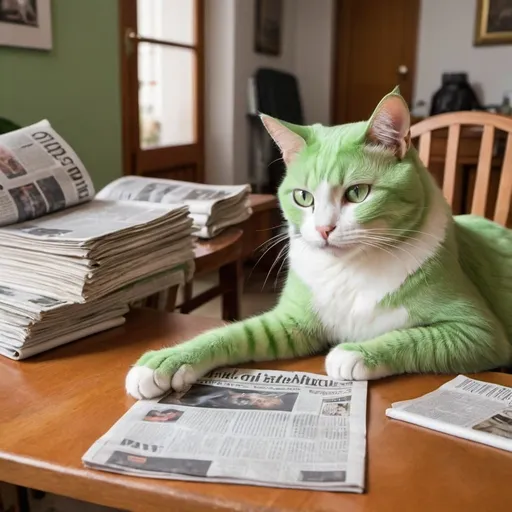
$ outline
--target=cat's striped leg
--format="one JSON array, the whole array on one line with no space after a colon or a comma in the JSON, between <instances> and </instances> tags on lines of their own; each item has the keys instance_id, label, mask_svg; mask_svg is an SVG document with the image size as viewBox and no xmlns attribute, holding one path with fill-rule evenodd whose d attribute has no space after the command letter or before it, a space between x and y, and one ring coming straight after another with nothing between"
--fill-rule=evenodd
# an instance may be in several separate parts
<instances>
[{"instance_id":1,"label":"cat's striped leg","mask_svg":"<svg viewBox=\"0 0 512 512\"><path fill-rule=\"evenodd\" d=\"M313 331L312 326L305 311L291 313L284 308L276 308L270 312L203 333L191 340L175 346L144 354L128 374L126 380L126 390L133 397L139 399L159 396L171 389L179 391L203 376L211 370L217 367L232 365L244 362L290 358L311 354L323 348Z\"/></svg>"},{"instance_id":2,"label":"cat's striped leg","mask_svg":"<svg viewBox=\"0 0 512 512\"><path fill-rule=\"evenodd\" d=\"M477 372L508 365L512 360L512 346L508 341L501 325L496 321L492 322L488 319L469 319L465 322L442 322L434 325L417 327L393 331L370 340L357 343L341 344L332 349L326 358L326 370L329 376L340 379L351 380L371 380L395 374L410 373L454 373Z\"/></svg>"}]
</instances>

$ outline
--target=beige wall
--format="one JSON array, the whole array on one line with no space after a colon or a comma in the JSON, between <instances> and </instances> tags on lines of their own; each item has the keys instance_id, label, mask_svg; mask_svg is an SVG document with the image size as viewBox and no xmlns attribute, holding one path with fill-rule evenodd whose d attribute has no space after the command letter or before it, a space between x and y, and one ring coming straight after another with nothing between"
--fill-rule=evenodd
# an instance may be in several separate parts
<instances>
[{"instance_id":1,"label":"beige wall","mask_svg":"<svg viewBox=\"0 0 512 512\"><path fill-rule=\"evenodd\" d=\"M304 100L304 114L307 123L316 123L329 124L331 119L331 96L332 68L334 53L334 31L335 27L334 0L295 0L297 7L296 27L295 70L301 85L301 89Z\"/></svg>"},{"instance_id":2,"label":"beige wall","mask_svg":"<svg viewBox=\"0 0 512 512\"><path fill-rule=\"evenodd\" d=\"M512 45L473 47L473 35L476 12L476 0L422 0L417 60L417 70L414 101L423 100L430 104L431 96L441 86L441 73L449 71L459 71L468 72L470 81L484 103L501 103L504 90L512 90Z\"/></svg>"},{"instance_id":3,"label":"beige wall","mask_svg":"<svg viewBox=\"0 0 512 512\"><path fill-rule=\"evenodd\" d=\"M284 0L284 18L281 55L276 57L257 54L253 51L255 0L215 0L215 2L206 2L206 119L206 177L209 182L228 183L242 183L248 181L249 169L248 165L249 141L248 125L246 120L248 79L258 67L273 67L294 73L298 78L307 123L318 122L328 123L330 116L330 70L332 54L332 22L333 0Z\"/></svg>"}]
</instances>

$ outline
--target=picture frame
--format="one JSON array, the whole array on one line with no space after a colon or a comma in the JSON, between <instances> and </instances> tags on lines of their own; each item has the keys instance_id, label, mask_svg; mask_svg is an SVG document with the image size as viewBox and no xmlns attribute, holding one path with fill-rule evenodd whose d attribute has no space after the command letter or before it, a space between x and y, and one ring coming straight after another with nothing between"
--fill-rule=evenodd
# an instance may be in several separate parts
<instances>
[{"instance_id":1,"label":"picture frame","mask_svg":"<svg viewBox=\"0 0 512 512\"><path fill-rule=\"evenodd\" d=\"M254 43L254 49L256 53L277 56L281 54L282 25L283 23L283 0L256 0L255 5L255 20Z\"/></svg>"},{"instance_id":2,"label":"picture frame","mask_svg":"<svg viewBox=\"0 0 512 512\"><path fill-rule=\"evenodd\" d=\"M52 45L51 0L25 0L21 2L17 0L0 0L0 46L8 46L44 50L52 50Z\"/></svg>"},{"instance_id":3,"label":"picture frame","mask_svg":"<svg viewBox=\"0 0 512 512\"><path fill-rule=\"evenodd\" d=\"M478 0L475 25L474 46L512 44L512 0Z\"/></svg>"}]
</instances>

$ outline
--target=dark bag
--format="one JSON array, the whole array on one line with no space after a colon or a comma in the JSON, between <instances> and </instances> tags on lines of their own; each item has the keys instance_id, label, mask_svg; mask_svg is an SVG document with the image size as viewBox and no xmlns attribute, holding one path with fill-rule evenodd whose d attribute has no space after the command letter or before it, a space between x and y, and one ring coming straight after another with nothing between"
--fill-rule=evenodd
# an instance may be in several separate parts
<instances>
[{"instance_id":1,"label":"dark bag","mask_svg":"<svg viewBox=\"0 0 512 512\"><path fill-rule=\"evenodd\" d=\"M464 111L478 110L482 109L481 105L469 83L466 73L444 73L442 76L442 86L433 96L430 112L431 116L447 112Z\"/></svg>"}]
</instances>

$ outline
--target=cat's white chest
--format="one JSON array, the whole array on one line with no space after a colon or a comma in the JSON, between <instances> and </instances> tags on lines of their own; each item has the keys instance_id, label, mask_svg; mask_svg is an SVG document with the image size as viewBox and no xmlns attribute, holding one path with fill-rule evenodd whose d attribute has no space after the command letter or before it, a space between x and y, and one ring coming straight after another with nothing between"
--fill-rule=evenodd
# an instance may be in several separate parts
<instances>
[{"instance_id":1,"label":"cat's white chest","mask_svg":"<svg viewBox=\"0 0 512 512\"><path fill-rule=\"evenodd\" d=\"M387 264L381 259L356 259L352 261L345 261L326 252L311 248L300 240L291 242L290 259L292 268L311 290L314 308L331 343L354 342L367 340L389 331L407 326L409 318L406 308L387 309L379 306L379 302L387 295L395 291L407 277L407 269L399 265Z\"/></svg>"}]
</instances>

